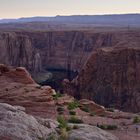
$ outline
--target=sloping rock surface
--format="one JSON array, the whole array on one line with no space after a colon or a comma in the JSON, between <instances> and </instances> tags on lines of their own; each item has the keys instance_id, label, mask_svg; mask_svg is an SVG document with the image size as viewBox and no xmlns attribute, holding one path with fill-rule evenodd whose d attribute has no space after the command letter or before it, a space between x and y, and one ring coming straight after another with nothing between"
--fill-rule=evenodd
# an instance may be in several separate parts
<instances>
[{"instance_id":1,"label":"sloping rock surface","mask_svg":"<svg viewBox=\"0 0 140 140\"><path fill-rule=\"evenodd\" d=\"M40 138L44 138L44 139L48 137L48 134L52 133L50 132L55 132L55 127L57 127L57 123L46 119L43 120L43 123L40 123L40 121L32 116L25 113L24 110L26 110L22 107L16 106L12 106L4 103L0 103L0 135L1 139L2 137L4 138L0 140L6 140L6 138L12 140L37 140ZM47 127L47 124L50 123L50 128Z\"/></svg>"},{"instance_id":2,"label":"sloping rock surface","mask_svg":"<svg viewBox=\"0 0 140 140\"><path fill-rule=\"evenodd\" d=\"M1 71L0 78L0 102L9 103L7 104L16 105L22 106L26 108L28 113L42 117L49 117L47 118L55 117L55 103L54 105L52 94L56 93L54 92L56 91L49 86L42 86L42 87L34 82L30 75L26 70L26 69L19 67L21 68L15 68L0 64L0 73Z\"/></svg>"},{"instance_id":3,"label":"sloping rock surface","mask_svg":"<svg viewBox=\"0 0 140 140\"><path fill-rule=\"evenodd\" d=\"M78 129L72 130L72 131L69 136L69 140L77 140L75 139L80 140L120 140L114 136L113 135L98 128L93 126L87 125L83 124L85 125L78 125L79 127Z\"/></svg>"}]
</instances>

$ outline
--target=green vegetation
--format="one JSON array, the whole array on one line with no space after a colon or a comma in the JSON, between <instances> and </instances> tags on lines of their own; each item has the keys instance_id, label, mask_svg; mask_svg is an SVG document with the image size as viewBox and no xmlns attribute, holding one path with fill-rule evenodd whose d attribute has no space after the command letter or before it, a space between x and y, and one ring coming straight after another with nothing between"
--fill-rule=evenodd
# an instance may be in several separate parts
<instances>
[{"instance_id":1,"label":"green vegetation","mask_svg":"<svg viewBox=\"0 0 140 140\"><path fill-rule=\"evenodd\" d=\"M65 118L63 118L65 117L61 115L57 117L57 121L59 122L59 127L58 125L59 129L59 135L60 135L58 140L67 140L68 135L68 131L72 130L71 129L68 125L68 124Z\"/></svg>"},{"instance_id":2,"label":"green vegetation","mask_svg":"<svg viewBox=\"0 0 140 140\"><path fill-rule=\"evenodd\" d=\"M68 133L66 129L65 128L61 128L60 131L60 135L58 140L67 140L68 136Z\"/></svg>"},{"instance_id":3,"label":"green vegetation","mask_svg":"<svg viewBox=\"0 0 140 140\"><path fill-rule=\"evenodd\" d=\"M75 101L72 102L68 104L68 109L70 110L74 110L74 109L79 107L79 102L75 100Z\"/></svg>"},{"instance_id":4,"label":"green vegetation","mask_svg":"<svg viewBox=\"0 0 140 140\"><path fill-rule=\"evenodd\" d=\"M61 115L60 114L57 118L57 120L59 123L59 128L67 128L68 126L67 122L63 116Z\"/></svg>"},{"instance_id":5,"label":"green vegetation","mask_svg":"<svg viewBox=\"0 0 140 140\"><path fill-rule=\"evenodd\" d=\"M82 107L80 109L85 112L89 112L89 108L86 106Z\"/></svg>"},{"instance_id":6,"label":"green vegetation","mask_svg":"<svg viewBox=\"0 0 140 140\"><path fill-rule=\"evenodd\" d=\"M137 116L133 118L133 123L135 124L136 123L140 123L140 120L138 116Z\"/></svg>"},{"instance_id":7,"label":"green vegetation","mask_svg":"<svg viewBox=\"0 0 140 140\"><path fill-rule=\"evenodd\" d=\"M98 127L104 130L116 130L118 128L117 125L108 125L102 124L104 125L98 125Z\"/></svg>"},{"instance_id":8,"label":"green vegetation","mask_svg":"<svg viewBox=\"0 0 140 140\"><path fill-rule=\"evenodd\" d=\"M73 116L67 121L70 123L75 123L80 124L78 123L83 123L83 121L75 116Z\"/></svg>"},{"instance_id":9,"label":"green vegetation","mask_svg":"<svg viewBox=\"0 0 140 140\"><path fill-rule=\"evenodd\" d=\"M70 112L69 110L69 114L72 115L76 115L76 112L71 110Z\"/></svg>"},{"instance_id":10,"label":"green vegetation","mask_svg":"<svg viewBox=\"0 0 140 140\"><path fill-rule=\"evenodd\" d=\"M57 140L57 136L53 133L50 133L47 139L45 140Z\"/></svg>"},{"instance_id":11,"label":"green vegetation","mask_svg":"<svg viewBox=\"0 0 140 140\"><path fill-rule=\"evenodd\" d=\"M57 93L53 95L53 99L56 100L61 97L62 97L62 94L61 93Z\"/></svg>"}]
</instances>

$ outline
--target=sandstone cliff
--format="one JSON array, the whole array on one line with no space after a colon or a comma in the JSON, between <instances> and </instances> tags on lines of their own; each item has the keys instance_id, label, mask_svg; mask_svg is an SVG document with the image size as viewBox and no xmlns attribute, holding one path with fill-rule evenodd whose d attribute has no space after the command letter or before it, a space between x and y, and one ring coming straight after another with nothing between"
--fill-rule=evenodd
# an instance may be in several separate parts
<instances>
[{"instance_id":1,"label":"sandstone cliff","mask_svg":"<svg viewBox=\"0 0 140 140\"><path fill-rule=\"evenodd\" d=\"M41 32L37 32L31 31L33 32L21 31L0 31L0 53L1 51L0 59L0 63L15 66L22 66L27 68L28 70L38 72L44 69L48 68L67 69L68 67L72 70L80 70L86 61L89 56L90 56L91 52L98 48L105 47L118 47L133 46L131 47L139 46L140 42L139 37L140 39L140 32L135 30L129 30L131 31L125 30L102 31L91 31L63 31Z\"/></svg>"},{"instance_id":2,"label":"sandstone cliff","mask_svg":"<svg viewBox=\"0 0 140 140\"><path fill-rule=\"evenodd\" d=\"M44 117L49 117L47 118L55 117L55 104L50 102L53 100L52 94L56 93L55 92L52 88L48 86L44 86L42 87L34 82L30 75L25 68L20 68L22 67L17 68L9 67L5 65L0 64L0 102L8 103L12 105L19 105L25 107L27 110L27 112L33 115Z\"/></svg>"},{"instance_id":3,"label":"sandstone cliff","mask_svg":"<svg viewBox=\"0 0 140 140\"><path fill-rule=\"evenodd\" d=\"M136 48L136 47L131 48L127 47L128 48L104 48L100 49L93 53L79 74L77 78L73 81L74 85L73 89L75 89L75 96L76 96L93 100L100 104L101 104L107 107L111 106L119 108L123 110L128 111L139 112L140 110L140 48Z\"/></svg>"}]
</instances>

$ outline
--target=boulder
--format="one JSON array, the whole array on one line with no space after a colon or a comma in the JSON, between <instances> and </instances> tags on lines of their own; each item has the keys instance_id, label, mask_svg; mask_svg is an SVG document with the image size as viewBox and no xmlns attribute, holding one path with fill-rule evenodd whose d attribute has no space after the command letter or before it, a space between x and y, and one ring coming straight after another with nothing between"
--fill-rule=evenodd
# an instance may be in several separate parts
<instances>
[{"instance_id":1,"label":"boulder","mask_svg":"<svg viewBox=\"0 0 140 140\"><path fill-rule=\"evenodd\" d=\"M87 107L91 113L95 113L97 115L101 115L105 114L105 108L103 106L99 105L92 101L86 99L82 99L81 101L80 99L80 106L83 107Z\"/></svg>"},{"instance_id":2,"label":"boulder","mask_svg":"<svg viewBox=\"0 0 140 140\"><path fill-rule=\"evenodd\" d=\"M8 104L2 103L0 103L0 136L1 140L39 140L37 139L42 138L46 139L50 133L54 132L55 134L55 128L57 127L57 123L56 122L52 120L42 119L38 119L34 117L23 112L24 108L22 107L16 106L12 106Z\"/></svg>"}]
</instances>

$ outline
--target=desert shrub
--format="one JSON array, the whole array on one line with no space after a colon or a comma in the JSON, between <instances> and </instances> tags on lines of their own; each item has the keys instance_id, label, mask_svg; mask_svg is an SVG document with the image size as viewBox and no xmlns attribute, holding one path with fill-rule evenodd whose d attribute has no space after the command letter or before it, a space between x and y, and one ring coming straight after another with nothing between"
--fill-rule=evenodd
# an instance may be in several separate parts
<instances>
[{"instance_id":1,"label":"desert shrub","mask_svg":"<svg viewBox=\"0 0 140 140\"><path fill-rule=\"evenodd\" d=\"M133 123L140 123L140 118L139 120L138 116L137 116L133 118Z\"/></svg>"},{"instance_id":2,"label":"desert shrub","mask_svg":"<svg viewBox=\"0 0 140 140\"><path fill-rule=\"evenodd\" d=\"M58 140L67 140L68 136L68 132L67 132L66 128L61 128L60 131L60 135Z\"/></svg>"},{"instance_id":3,"label":"desert shrub","mask_svg":"<svg viewBox=\"0 0 140 140\"><path fill-rule=\"evenodd\" d=\"M105 125L98 125L98 127L104 130L108 129L107 128L107 126Z\"/></svg>"},{"instance_id":4,"label":"desert shrub","mask_svg":"<svg viewBox=\"0 0 140 140\"><path fill-rule=\"evenodd\" d=\"M66 130L69 131L72 129L70 126L67 126Z\"/></svg>"},{"instance_id":5,"label":"desert shrub","mask_svg":"<svg viewBox=\"0 0 140 140\"><path fill-rule=\"evenodd\" d=\"M107 125L107 130L116 130L118 128L117 125Z\"/></svg>"},{"instance_id":6,"label":"desert shrub","mask_svg":"<svg viewBox=\"0 0 140 140\"><path fill-rule=\"evenodd\" d=\"M81 110L85 112L89 112L89 110L87 106L83 106L85 107L81 107Z\"/></svg>"},{"instance_id":7,"label":"desert shrub","mask_svg":"<svg viewBox=\"0 0 140 140\"><path fill-rule=\"evenodd\" d=\"M104 125L98 125L99 128L106 130L116 130L118 128L117 125L112 124L114 125L108 125L102 124Z\"/></svg>"},{"instance_id":8,"label":"desert shrub","mask_svg":"<svg viewBox=\"0 0 140 140\"><path fill-rule=\"evenodd\" d=\"M47 136L49 137L45 140L57 140L57 136L53 133L51 133Z\"/></svg>"},{"instance_id":9,"label":"desert shrub","mask_svg":"<svg viewBox=\"0 0 140 140\"><path fill-rule=\"evenodd\" d=\"M79 107L79 102L75 100L75 101L72 102L68 104L68 109L71 110L72 110Z\"/></svg>"},{"instance_id":10,"label":"desert shrub","mask_svg":"<svg viewBox=\"0 0 140 140\"><path fill-rule=\"evenodd\" d=\"M61 115L60 114L57 118L57 120L59 123L59 128L67 128L68 126L67 122L63 116Z\"/></svg>"},{"instance_id":11,"label":"desert shrub","mask_svg":"<svg viewBox=\"0 0 140 140\"><path fill-rule=\"evenodd\" d=\"M61 97L62 97L62 94L58 92L59 93L55 93L57 94L52 95L54 100L56 100Z\"/></svg>"},{"instance_id":12,"label":"desert shrub","mask_svg":"<svg viewBox=\"0 0 140 140\"><path fill-rule=\"evenodd\" d=\"M69 111L69 114L72 115L76 115L76 112L74 111Z\"/></svg>"},{"instance_id":13,"label":"desert shrub","mask_svg":"<svg viewBox=\"0 0 140 140\"><path fill-rule=\"evenodd\" d=\"M107 108L107 111L111 112L115 112L115 109L113 108Z\"/></svg>"},{"instance_id":14,"label":"desert shrub","mask_svg":"<svg viewBox=\"0 0 140 140\"><path fill-rule=\"evenodd\" d=\"M82 123L84 122L80 119L74 116L73 116L67 121L70 123L75 123L80 124L78 123Z\"/></svg>"}]
</instances>

